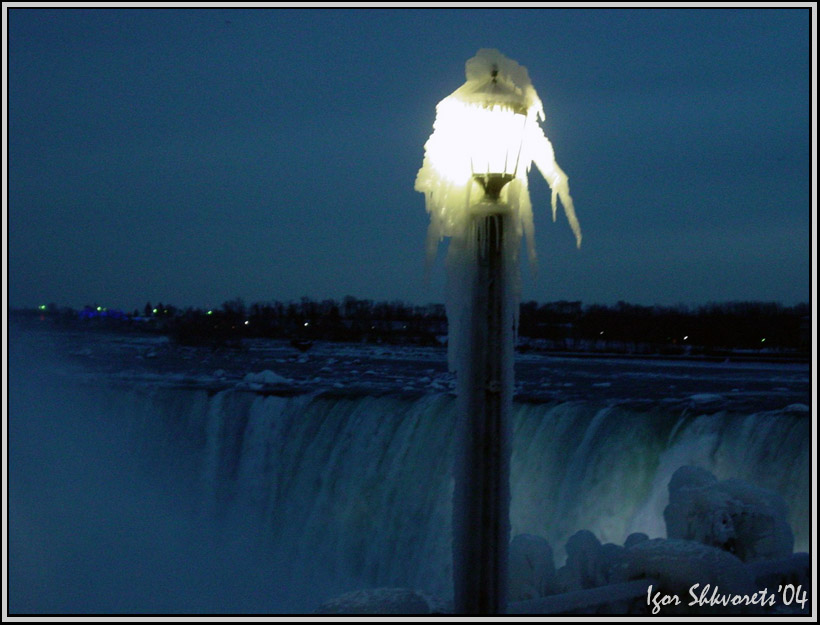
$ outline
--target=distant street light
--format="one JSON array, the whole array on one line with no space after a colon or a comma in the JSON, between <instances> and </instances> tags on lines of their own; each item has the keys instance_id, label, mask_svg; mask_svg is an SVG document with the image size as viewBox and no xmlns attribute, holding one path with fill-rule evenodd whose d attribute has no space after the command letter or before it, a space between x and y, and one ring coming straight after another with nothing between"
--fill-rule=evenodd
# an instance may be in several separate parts
<instances>
[{"instance_id":1,"label":"distant street light","mask_svg":"<svg viewBox=\"0 0 820 625\"><path fill-rule=\"evenodd\" d=\"M482 50L466 64L467 83L439 103L433 132L425 146L425 158L414 187L425 194L427 211L432 215L428 235L428 257L434 257L440 238L449 237L447 314L449 326L449 361L457 376L457 430L453 516L453 559L454 605L456 613L493 614L505 612L508 558L512 395L514 388L513 358L519 294L518 252L522 233L526 236L530 261L535 262L532 214L527 185L527 172L534 161L552 188L553 218L559 196L579 246L581 235L565 175L555 162L552 147L537 122L544 117L541 102L529 80L527 70L495 50Z\"/></svg>"}]
</instances>

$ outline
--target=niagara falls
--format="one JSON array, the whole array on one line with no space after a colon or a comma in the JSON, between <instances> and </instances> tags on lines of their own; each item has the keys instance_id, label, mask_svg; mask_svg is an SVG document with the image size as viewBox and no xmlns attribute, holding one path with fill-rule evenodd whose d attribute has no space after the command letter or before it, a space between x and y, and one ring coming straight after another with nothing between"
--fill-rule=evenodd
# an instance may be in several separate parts
<instances>
[{"instance_id":1,"label":"niagara falls","mask_svg":"<svg viewBox=\"0 0 820 625\"><path fill-rule=\"evenodd\" d=\"M305 353L282 340L246 339L242 351L179 345L162 336L87 330L74 332L36 325L15 328L10 352L11 596L18 611L128 613L312 613L334 597L367 588L410 588L445 603L451 591L450 542L455 381L447 366L446 348L317 342ZM511 476L511 537L536 536L549 545L555 570L566 566L568 541L582 529L603 546L620 545L639 532L652 539L665 537L669 480L681 466L696 465L721 480L738 478L778 494L787 505L795 553L810 546L810 377L807 365L544 355L528 352L518 354ZM521 598L535 593L526 576L510 582ZM560 588L554 571L551 593Z\"/></svg>"}]
</instances>

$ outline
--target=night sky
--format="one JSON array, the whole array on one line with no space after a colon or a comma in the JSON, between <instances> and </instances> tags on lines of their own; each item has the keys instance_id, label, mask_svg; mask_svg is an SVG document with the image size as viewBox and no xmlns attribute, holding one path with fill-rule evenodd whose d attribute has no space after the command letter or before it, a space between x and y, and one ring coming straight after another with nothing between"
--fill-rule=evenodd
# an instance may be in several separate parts
<instances>
[{"instance_id":1,"label":"night sky","mask_svg":"<svg viewBox=\"0 0 820 625\"><path fill-rule=\"evenodd\" d=\"M353 297L421 303L444 301L444 244L429 279L425 278L424 240L428 221L423 196L413 188L439 101L464 83L464 63L481 48L495 48L526 67L545 106L544 129L568 178L585 239L579 251L562 211L554 225L549 214L549 189L534 169L530 178L540 265L537 277L524 266L523 299L672 305L745 300L777 301L789 305L809 300L811 253L811 10L485 9L131 9L12 9L8 11L9 289L11 307L94 304L133 310L148 302L209 307L237 297L251 302Z\"/></svg>"}]
</instances>

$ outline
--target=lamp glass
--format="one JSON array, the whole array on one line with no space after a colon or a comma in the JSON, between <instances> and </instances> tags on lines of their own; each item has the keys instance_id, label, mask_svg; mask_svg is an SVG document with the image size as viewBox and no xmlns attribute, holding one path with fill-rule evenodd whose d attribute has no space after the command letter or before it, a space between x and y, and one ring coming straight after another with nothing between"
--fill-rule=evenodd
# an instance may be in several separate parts
<instances>
[{"instance_id":1,"label":"lamp glass","mask_svg":"<svg viewBox=\"0 0 820 625\"><path fill-rule=\"evenodd\" d=\"M490 107L476 106L468 107L473 115L472 123L474 127L470 144L471 172L473 176L498 174L515 177L518 171L526 121L526 117L504 106L495 105Z\"/></svg>"},{"instance_id":2,"label":"lamp glass","mask_svg":"<svg viewBox=\"0 0 820 625\"><path fill-rule=\"evenodd\" d=\"M427 154L432 166L441 177L457 185L468 185L475 175L495 174L524 175L520 170L521 152L526 123L526 116L516 112L508 106L471 103L450 97L439 104L433 134L426 145Z\"/></svg>"}]
</instances>

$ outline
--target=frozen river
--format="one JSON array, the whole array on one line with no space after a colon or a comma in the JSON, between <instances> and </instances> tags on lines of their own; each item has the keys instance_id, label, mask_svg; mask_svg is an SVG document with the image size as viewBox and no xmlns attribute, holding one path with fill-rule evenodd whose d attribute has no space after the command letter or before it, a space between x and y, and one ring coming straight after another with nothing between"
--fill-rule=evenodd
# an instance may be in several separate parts
<instances>
[{"instance_id":1,"label":"frozen river","mask_svg":"<svg viewBox=\"0 0 820 625\"><path fill-rule=\"evenodd\" d=\"M223 389L231 386L287 394L323 391L362 394L451 392L455 386L453 377L447 370L446 348L317 342L304 354L285 341L258 339L244 341L241 348L216 350L175 345L163 336L93 332L49 332L28 335L66 357L64 362L76 368L67 375L77 375L79 380L100 379L120 383ZM656 359L529 353L516 355L516 400L538 402L579 400L614 402L661 402L679 405L689 403L736 409L776 409L795 403L811 404L811 381L809 364Z\"/></svg>"}]
</instances>

